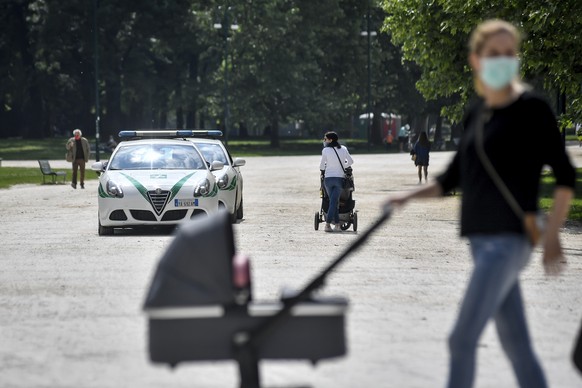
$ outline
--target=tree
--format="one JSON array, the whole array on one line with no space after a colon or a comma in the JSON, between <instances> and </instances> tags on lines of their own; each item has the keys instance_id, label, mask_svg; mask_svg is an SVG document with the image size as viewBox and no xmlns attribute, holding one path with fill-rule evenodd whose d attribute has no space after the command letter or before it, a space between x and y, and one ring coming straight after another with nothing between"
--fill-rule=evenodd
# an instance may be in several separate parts
<instances>
[{"instance_id":1,"label":"tree","mask_svg":"<svg viewBox=\"0 0 582 388\"><path fill-rule=\"evenodd\" d=\"M404 59L415 62L421 68L422 74L417 86L425 98L456 97L456 101L443 109L444 113L455 120L460 120L464 104L473 93L471 72L467 64L467 40L472 29L482 20L490 18L500 18L513 22L524 31L522 70L528 77L543 77L545 88L567 94L570 98L569 110L577 120L581 119L582 101L580 97L582 78L582 69L576 59L582 57L582 3L577 0L567 0L559 2L548 2L540 0L505 0L494 3L477 0L438 0L434 1L414 0L396 2L384 0L382 5L387 14L384 28L391 33L395 43L401 45Z\"/></svg>"},{"instance_id":2,"label":"tree","mask_svg":"<svg viewBox=\"0 0 582 388\"><path fill-rule=\"evenodd\" d=\"M0 80L4 89L0 99L0 136L42 137L52 135L55 128L63 134L79 126L88 136L93 133L96 105L93 32L98 36L99 69L98 82L102 136L113 134L123 128L214 126L218 118L223 117L224 74L230 74L228 97L233 122L243 122L251 127L271 127L271 145L278 146L278 127L283 123L303 122L312 134L330 129L341 130L351 126L352 119L363 113L367 94L367 44L360 34L367 4L359 0L247 0L231 3L230 15L237 20L241 30L230 34L228 61L224 59L223 36L211 27L230 2L215 0L180 0L170 1L144 0L138 3L98 0L97 31L93 31L93 3L70 0L5 0L0 3ZM400 50L389 42L389 35L383 34L374 39L372 61L372 98L374 109L379 112L387 109L415 114L425 109L424 101L412 86L420 72L412 61L402 63ZM376 31L384 17L383 12L372 2ZM377 142L380 133L378 125L374 132Z\"/></svg>"}]
</instances>

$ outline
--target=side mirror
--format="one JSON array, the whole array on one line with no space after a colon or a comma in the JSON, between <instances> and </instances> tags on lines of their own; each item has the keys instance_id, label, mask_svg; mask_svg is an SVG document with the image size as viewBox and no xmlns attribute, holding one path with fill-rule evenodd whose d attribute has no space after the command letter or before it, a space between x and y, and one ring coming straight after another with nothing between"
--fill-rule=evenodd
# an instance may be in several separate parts
<instances>
[{"instance_id":1,"label":"side mirror","mask_svg":"<svg viewBox=\"0 0 582 388\"><path fill-rule=\"evenodd\" d=\"M239 158L235 158L233 162L233 167L238 167L247 165L246 164L246 160L244 159Z\"/></svg>"},{"instance_id":2,"label":"side mirror","mask_svg":"<svg viewBox=\"0 0 582 388\"><path fill-rule=\"evenodd\" d=\"M225 164L219 161L213 161L210 165L210 171L214 171L223 169L224 165Z\"/></svg>"},{"instance_id":3,"label":"side mirror","mask_svg":"<svg viewBox=\"0 0 582 388\"><path fill-rule=\"evenodd\" d=\"M96 171L98 176L100 176L105 170L107 166L108 161L101 162L100 160L100 162L96 162L91 165L91 169L94 171Z\"/></svg>"},{"instance_id":4,"label":"side mirror","mask_svg":"<svg viewBox=\"0 0 582 388\"><path fill-rule=\"evenodd\" d=\"M105 168L106 165L102 162L95 162L91 165L91 169L94 171L99 172L103 172Z\"/></svg>"}]
</instances>

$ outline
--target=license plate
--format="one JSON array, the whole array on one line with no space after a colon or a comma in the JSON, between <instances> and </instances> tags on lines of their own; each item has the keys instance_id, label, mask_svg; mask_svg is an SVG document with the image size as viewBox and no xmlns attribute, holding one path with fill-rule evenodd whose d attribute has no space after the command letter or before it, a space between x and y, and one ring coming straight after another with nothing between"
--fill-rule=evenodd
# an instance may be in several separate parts
<instances>
[{"instance_id":1,"label":"license plate","mask_svg":"<svg viewBox=\"0 0 582 388\"><path fill-rule=\"evenodd\" d=\"M174 202L174 206L177 207L193 207L198 206L198 199L175 199Z\"/></svg>"}]
</instances>

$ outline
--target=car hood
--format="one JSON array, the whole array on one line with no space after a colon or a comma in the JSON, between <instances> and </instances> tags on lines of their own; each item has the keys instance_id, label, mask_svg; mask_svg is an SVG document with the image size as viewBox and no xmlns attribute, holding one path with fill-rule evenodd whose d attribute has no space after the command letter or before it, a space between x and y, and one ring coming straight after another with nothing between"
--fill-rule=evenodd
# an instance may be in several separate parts
<instances>
[{"instance_id":1,"label":"car hood","mask_svg":"<svg viewBox=\"0 0 582 388\"><path fill-rule=\"evenodd\" d=\"M122 171L107 171L107 178L112 180L120 184L130 184L134 186L138 189L142 187L148 190L160 189L165 190L179 190L182 186L186 185L190 186L195 185L209 176L207 170L124 170Z\"/></svg>"}]
</instances>

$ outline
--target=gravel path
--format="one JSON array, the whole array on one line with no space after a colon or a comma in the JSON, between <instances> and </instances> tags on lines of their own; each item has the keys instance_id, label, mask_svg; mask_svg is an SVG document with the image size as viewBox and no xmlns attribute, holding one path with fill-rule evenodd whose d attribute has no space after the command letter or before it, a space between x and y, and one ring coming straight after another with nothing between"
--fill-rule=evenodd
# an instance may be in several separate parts
<instances>
[{"instance_id":1,"label":"gravel path","mask_svg":"<svg viewBox=\"0 0 582 388\"><path fill-rule=\"evenodd\" d=\"M147 354L146 321L140 309L157 261L173 236L157 233L122 233L112 237L97 237L97 181L88 181L86 190L74 190L68 185L24 185L0 191L0 387L236 387L237 371L234 362L183 364L174 370L149 363ZM458 197L447 197L414 204L400 211L373 236L368 244L341 266L325 287L324 294L347 296L350 300L347 330L349 354L345 357L320 363L315 369L306 362L263 362L261 371L265 387L313 386L318 387L439 387L445 384L448 359L446 340L471 269L466 241L458 239ZM248 158L243 171L245 182L245 220L234 226L239 250L252 256L254 293L257 299L274 299L283 285L299 288L356 238L355 233L331 234L313 230L313 218L320 205L318 156ZM567 272L559 278L544 277L538 253L521 277L534 344L553 388L582 387L582 378L569 362L574 338L582 317L582 229L571 227L564 231L563 240L569 263ZM377 217L379 205L390 192L410 189L416 185L415 170L407 154L355 155L356 203L361 231ZM490 324L479 343L479 362L476 387L508 387L517 385ZM452 153L432 153L430 173L441 171L451 157ZM568 148L577 165L582 165L582 151L577 147ZM13 162L4 160L2 166L37 166L36 162ZM68 167L67 162L51 161L52 167Z\"/></svg>"}]
</instances>

